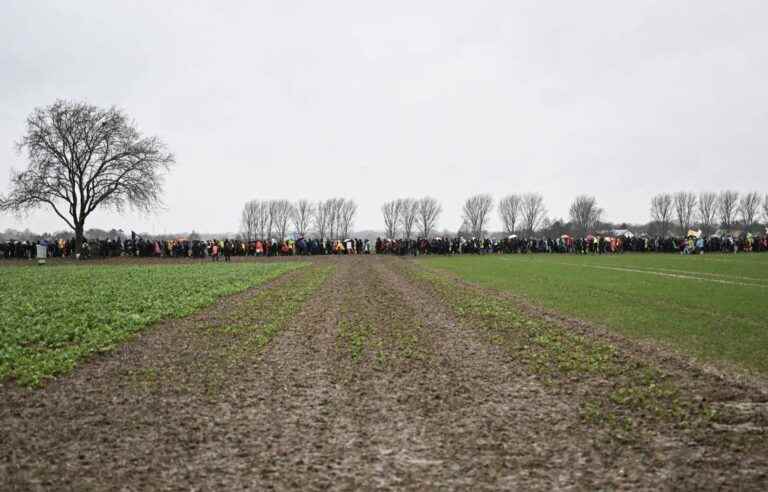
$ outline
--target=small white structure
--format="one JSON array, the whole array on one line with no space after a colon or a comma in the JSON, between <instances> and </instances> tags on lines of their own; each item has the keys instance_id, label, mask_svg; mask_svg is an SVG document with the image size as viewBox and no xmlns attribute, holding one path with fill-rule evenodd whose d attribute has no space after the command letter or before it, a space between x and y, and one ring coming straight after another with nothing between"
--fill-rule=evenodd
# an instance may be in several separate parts
<instances>
[{"instance_id":1,"label":"small white structure","mask_svg":"<svg viewBox=\"0 0 768 492\"><path fill-rule=\"evenodd\" d=\"M42 245L38 244L36 247L36 252L37 264L42 265L46 263L47 253L47 245Z\"/></svg>"},{"instance_id":2,"label":"small white structure","mask_svg":"<svg viewBox=\"0 0 768 492\"><path fill-rule=\"evenodd\" d=\"M619 237L632 238L634 237L634 235L630 230L626 229L615 229L610 231L610 234L615 237Z\"/></svg>"}]
</instances>

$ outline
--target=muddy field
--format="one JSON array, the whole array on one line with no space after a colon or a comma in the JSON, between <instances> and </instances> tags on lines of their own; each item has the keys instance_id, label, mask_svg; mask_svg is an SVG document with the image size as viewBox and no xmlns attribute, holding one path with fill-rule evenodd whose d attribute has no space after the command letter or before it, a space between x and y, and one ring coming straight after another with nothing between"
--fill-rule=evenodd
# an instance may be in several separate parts
<instances>
[{"instance_id":1,"label":"muddy field","mask_svg":"<svg viewBox=\"0 0 768 492\"><path fill-rule=\"evenodd\" d=\"M768 397L764 381L701 366L679 355L608 334L596 326L533 308L523 301L456 280L408 260L386 257L313 258L309 267L293 271L261 287L222 300L211 308L183 319L158 323L118 350L87 361L71 374L34 391L7 382L0 387L0 481L4 490L175 489L477 489L630 488L653 489L767 489L768 480Z\"/></svg>"}]
</instances>

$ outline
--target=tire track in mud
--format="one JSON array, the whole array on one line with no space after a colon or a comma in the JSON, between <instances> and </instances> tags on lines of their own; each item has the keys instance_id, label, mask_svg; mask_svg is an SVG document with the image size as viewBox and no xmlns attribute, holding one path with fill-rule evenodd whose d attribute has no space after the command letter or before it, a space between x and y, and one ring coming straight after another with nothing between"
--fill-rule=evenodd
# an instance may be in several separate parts
<instances>
[{"instance_id":1,"label":"tire track in mud","mask_svg":"<svg viewBox=\"0 0 768 492\"><path fill-rule=\"evenodd\" d=\"M645 346L611 333L606 333L585 323L534 307L515 297L457 279L453 275L431 271L463 296L478 299L496 300L481 309L511 309L524 318L551 325L558 331L589 345L610 347L620 363L633 370L653 372L652 386L637 386L644 378L627 377L619 372L608 378L589 371L548 373L550 394L568 395L577 412L598 400L613 401L615 411L633 420L633 427L618 442L610 424L585 422L580 427L591 430L592 442L605 456L598 475L611 487L657 487L765 489L768 482L768 442L764 438L768 423L768 409L763 382L714 372L675 354ZM488 331L486 339L492 340L498 336L497 320L491 321L499 312L485 320L485 315L467 315L464 324L478 332ZM524 337L528 328L510 322L505 337ZM619 401L616 394L649 397L648 402L628 400L629 406ZM424 271L424 267L410 263L400 268L404 272ZM518 341L508 345L511 352L521 354ZM418 283L427 290L431 290L430 282L419 279ZM646 392L653 387L666 389L654 397L655 391ZM635 475L636 481L627 481L627 474ZM669 396L664 393L669 388L675 390ZM594 488L599 482L588 484Z\"/></svg>"},{"instance_id":2,"label":"tire track in mud","mask_svg":"<svg viewBox=\"0 0 768 492\"><path fill-rule=\"evenodd\" d=\"M186 318L161 322L114 352L83 365L71 375L54 382L40 392L4 386L0 406L0 481L6 489L190 489L195 483L177 479L181 476L194 476L190 466L194 457L217 442L221 446L234 442L216 432L222 421L230 417L238 408L233 402L245 381L240 378L244 365L258 357L261 349L269 340L264 337L266 329L284 323L272 306L274 299L301 304L301 296L314 289L324 274L321 268L311 266L290 272L266 284L220 300L212 307ZM239 330L229 329L244 323L249 325ZM286 292L299 293L291 298ZM307 285L305 291L296 285ZM213 473L214 480L222 475Z\"/></svg>"},{"instance_id":3,"label":"tire track in mud","mask_svg":"<svg viewBox=\"0 0 768 492\"><path fill-rule=\"evenodd\" d=\"M583 391L608 382L549 381L501 343L494 343L492 333L482 320L466 320L424 283L407 274L407 263L395 258L347 257L315 260L314 266L285 275L264 288L222 301L217 307L184 320L171 321L116 354L82 368L59 384L38 393L12 395L0 405L0 437L4 451L0 461L0 480L10 488L143 489L364 489L379 488L438 489L668 488L760 483L752 474L761 456L744 468L718 469L718 452L729 453L729 460L748 449L724 450L738 441L719 444L715 433L702 442L666 426L647 428L648 439L617 441L610 426L585 422L580 409L589 395ZM721 480L723 470L743 475L731 482Z\"/></svg>"},{"instance_id":4,"label":"tire track in mud","mask_svg":"<svg viewBox=\"0 0 768 492\"><path fill-rule=\"evenodd\" d=\"M395 259L377 266L390 289L396 291L424 328L434 347L437 372L425 375L422 392L449 396L435 412L423 415L428 434L434 437L433 446L440 450L446 466L436 474L435 483L444 486L485 486L491 488L563 488L580 487L651 486L660 482L664 466L651 456L631 454L617 457L612 449L606 449L604 436L596 435L596 430L584 425L573 396L555 391L523 363L498 346L487 342L474 327L464 326L437 297L404 277ZM451 470L461 470L461 474L452 474Z\"/></svg>"},{"instance_id":5,"label":"tire track in mud","mask_svg":"<svg viewBox=\"0 0 768 492\"><path fill-rule=\"evenodd\" d=\"M276 427L286 430L275 437L274 448L286 450L285 461L255 463L263 477L258 487L283 486L288 476L303 487L394 488L542 488L653 485L663 483L663 464L641 450L611 459L611 450L601 449L605 441L593 437L594 429L584 425L571 397L555 392L498 346L491 345L457 322L435 297L416 288L394 268L390 259L347 259L333 288L337 298L317 302L324 307L332 305L337 315L326 314L322 328L308 333L305 329L281 338L267 355L286 362L275 376L281 383L274 389L291 405L286 415L267 408L261 413L275 417L264 423L264 433ZM325 404L327 419L317 412L317 399L330 398ZM300 452L319 445L321 454ZM301 430L290 424L300 420L307 424ZM298 317L314 318L309 310ZM266 458L275 454L266 450L260 454ZM316 370L301 370L302 365Z\"/></svg>"}]
</instances>

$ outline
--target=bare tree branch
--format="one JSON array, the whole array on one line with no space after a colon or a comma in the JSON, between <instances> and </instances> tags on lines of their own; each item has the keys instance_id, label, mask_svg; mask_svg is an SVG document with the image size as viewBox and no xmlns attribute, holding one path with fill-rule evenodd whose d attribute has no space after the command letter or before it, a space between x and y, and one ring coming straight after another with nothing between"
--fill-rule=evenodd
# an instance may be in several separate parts
<instances>
[{"instance_id":1,"label":"bare tree branch","mask_svg":"<svg viewBox=\"0 0 768 492\"><path fill-rule=\"evenodd\" d=\"M241 230L246 241L250 242L255 239L258 228L258 215L260 203L256 200L251 200L245 204L241 214Z\"/></svg>"},{"instance_id":2,"label":"bare tree branch","mask_svg":"<svg viewBox=\"0 0 768 492\"><path fill-rule=\"evenodd\" d=\"M29 163L26 171L12 171L11 189L8 195L0 198L0 211L24 213L47 204L75 233L77 251L81 247L86 218L98 208L110 208L121 212L126 206L146 212L150 212L160 206L164 171L168 171L175 161L162 142L156 137L143 137L123 112L114 108L102 109L87 104L60 100L48 107L36 109L28 118L26 134L17 145L19 152L26 151Z\"/></svg>"},{"instance_id":3,"label":"bare tree branch","mask_svg":"<svg viewBox=\"0 0 768 492\"><path fill-rule=\"evenodd\" d=\"M699 194L698 203L698 211L697 216L699 224L705 236L709 236L715 232L717 217L717 194L713 192L703 192Z\"/></svg>"},{"instance_id":4,"label":"bare tree branch","mask_svg":"<svg viewBox=\"0 0 768 492\"><path fill-rule=\"evenodd\" d=\"M535 232L544 218L547 212L544 203L543 197L541 194L533 193L529 193L522 196L522 209L521 207L524 231L530 236Z\"/></svg>"},{"instance_id":5,"label":"bare tree branch","mask_svg":"<svg viewBox=\"0 0 768 492\"><path fill-rule=\"evenodd\" d=\"M731 190L721 191L718 197L718 210L721 226L728 232L736 222L736 215L738 204L739 193Z\"/></svg>"},{"instance_id":6,"label":"bare tree branch","mask_svg":"<svg viewBox=\"0 0 768 492\"><path fill-rule=\"evenodd\" d=\"M746 231L749 232L755 223L759 213L760 205L760 195L756 192L751 192L742 196L739 202L739 215Z\"/></svg>"},{"instance_id":7,"label":"bare tree branch","mask_svg":"<svg viewBox=\"0 0 768 492\"><path fill-rule=\"evenodd\" d=\"M329 220L331 213L331 204L329 199L324 201L319 201L316 206L313 221L314 227L319 239L324 242L327 237L328 233Z\"/></svg>"},{"instance_id":8,"label":"bare tree branch","mask_svg":"<svg viewBox=\"0 0 768 492\"><path fill-rule=\"evenodd\" d=\"M602 216L603 210L597 206L596 198L592 196L580 195L574 199L570 207L569 212L570 220L578 232L583 235L594 231Z\"/></svg>"},{"instance_id":9,"label":"bare tree branch","mask_svg":"<svg viewBox=\"0 0 768 492\"><path fill-rule=\"evenodd\" d=\"M766 224L768 227L768 193L764 195L763 208L763 213Z\"/></svg>"},{"instance_id":10,"label":"bare tree branch","mask_svg":"<svg viewBox=\"0 0 768 492\"><path fill-rule=\"evenodd\" d=\"M341 209L340 210L340 225L341 237L346 239L350 238L353 232L352 228L357 211L357 204L352 200L343 200Z\"/></svg>"},{"instance_id":11,"label":"bare tree branch","mask_svg":"<svg viewBox=\"0 0 768 492\"><path fill-rule=\"evenodd\" d=\"M392 200L383 204L381 209L384 220L386 237L393 240L396 236L401 217L401 208L402 202L399 200Z\"/></svg>"},{"instance_id":12,"label":"bare tree branch","mask_svg":"<svg viewBox=\"0 0 768 492\"><path fill-rule=\"evenodd\" d=\"M302 199L297 201L293 208L293 221L296 233L300 237L304 237L308 234L311 220L314 214L314 205L308 200Z\"/></svg>"},{"instance_id":13,"label":"bare tree branch","mask_svg":"<svg viewBox=\"0 0 768 492\"><path fill-rule=\"evenodd\" d=\"M518 220L521 214L522 200L519 195L511 194L500 200L498 212L505 231L509 234L514 234L516 230Z\"/></svg>"},{"instance_id":14,"label":"bare tree branch","mask_svg":"<svg viewBox=\"0 0 768 492\"><path fill-rule=\"evenodd\" d=\"M284 199L272 200L270 209L272 220L275 227L275 231L278 239L282 241L287 238L288 225L293 212L293 208L290 202Z\"/></svg>"},{"instance_id":15,"label":"bare tree branch","mask_svg":"<svg viewBox=\"0 0 768 492\"><path fill-rule=\"evenodd\" d=\"M465 201L462 209L463 213L463 219L467 224L472 235L478 238L482 237L486 229L489 215L493 207L493 200L491 196L487 194L480 194L470 197Z\"/></svg>"},{"instance_id":16,"label":"bare tree branch","mask_svg":"<svg viewBox=\"0 0 768 492\"><path fill-rule=\"evenodd\" d=\"M673 209L673 200L671 195L667 193L663 193L657 195L652 198L650 212L652 220L658 225L660 236L665 237L668 235L671 226Z\"/></svg>"},{"instance_id":17,"label":"bare tree branch","mask_svg":"<svg viewBox=\"0 0 768 492\"><path fill-rule=\"evenodd\" d=\"M432 232L436 227L438 217L442 211L442 209L436 199L429 197L424 197L419 199L416 205L417 213L417 223L422 238L429 238Z\"/></svg>"},{"instance_id":18,"label":"bare tree branch","mask_svg":"<svg viewBox=\"0 0 768 492\"><path fill-rule=\"evenodd\" d=\"M690 192L681 191L674 194L673 198L674 208L676 215L680 233L680 237L685 237L693 223L693 219L696 207L697 199L695 194Z\"/></svg>"},{"instance_id":19,"label":"bare tree branch","mask_svg":"<svg viewBox=\"0 0 768 492\"><path fill-rule=\"evenodd\" d=\"M411 239L416 218L417 212L417 203L415 199L411 198L405 198L403 199L398 199L399 205L401 211L400 216L400 221L403 231L403 237L408 240Z\"/></svg>"}]
</instances>

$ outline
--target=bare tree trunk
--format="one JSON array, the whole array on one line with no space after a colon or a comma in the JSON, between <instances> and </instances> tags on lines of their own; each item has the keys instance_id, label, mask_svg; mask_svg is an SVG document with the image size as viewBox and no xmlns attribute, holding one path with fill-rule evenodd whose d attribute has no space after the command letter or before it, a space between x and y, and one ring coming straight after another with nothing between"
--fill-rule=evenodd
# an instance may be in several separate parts
<instances>
[{"instance_id":1,"label":"bare tree trunk","mask_svg":"<svg viewBox=\"0 0 768 492\"><path fill-rule=\"evenodd\" d=\"M82 254L82 245L84 241L84 223L81 221L76 223L74 233L75 231L75 250L76 254Z\"/></svg>"}]
</instances>

